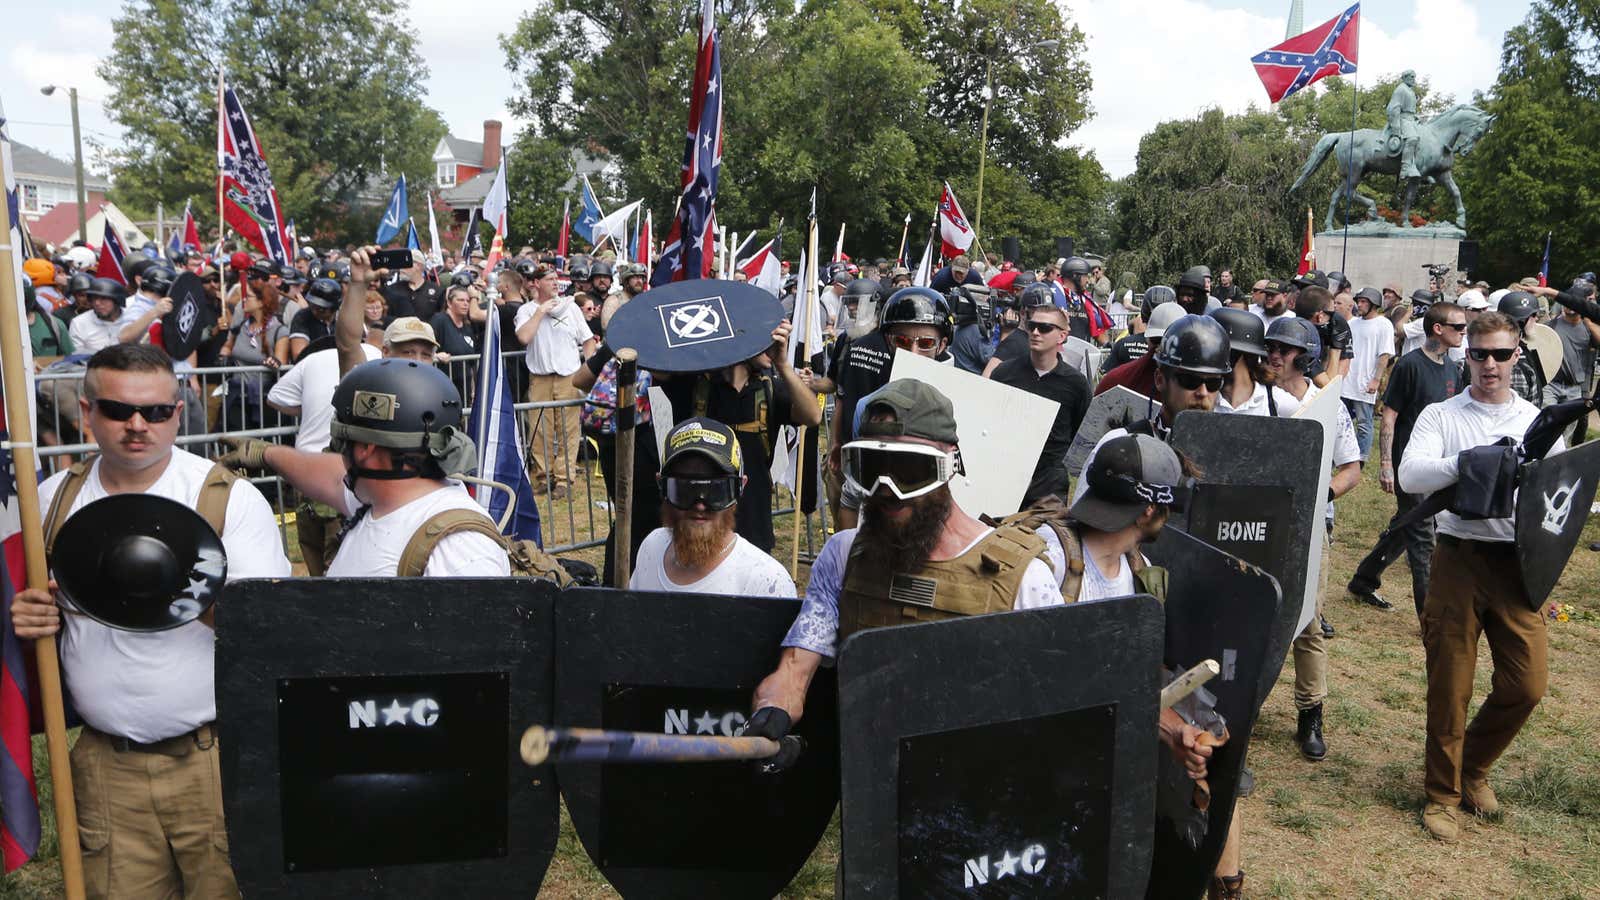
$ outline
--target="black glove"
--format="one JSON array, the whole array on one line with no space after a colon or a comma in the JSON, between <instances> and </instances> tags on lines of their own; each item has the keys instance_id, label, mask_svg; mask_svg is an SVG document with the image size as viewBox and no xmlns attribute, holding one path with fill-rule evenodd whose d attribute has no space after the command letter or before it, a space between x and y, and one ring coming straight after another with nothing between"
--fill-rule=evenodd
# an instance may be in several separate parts
<instances>
[{"instance_id":1,"label":"black glove","mask_svg":"<svg viewBox=\"0 0 1600 900\"><path fill-rule=\"evenodd\" d=\"M758 770L765 774L776 774L789 768L797 762L805 747L803 738L787 734L793 723L788 713L779 707L767 706L759 709L749 718L742 732L744 736L764 737L778 741L780 745L779 752L774 756L757 761Z\"/></svg>"}]
</instances>

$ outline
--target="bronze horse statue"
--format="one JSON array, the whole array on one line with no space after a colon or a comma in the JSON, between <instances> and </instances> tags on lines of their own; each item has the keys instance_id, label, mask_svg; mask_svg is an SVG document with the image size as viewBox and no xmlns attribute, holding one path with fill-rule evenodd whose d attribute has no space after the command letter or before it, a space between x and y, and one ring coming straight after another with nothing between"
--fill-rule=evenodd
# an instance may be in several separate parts
<instances>
[{"instance_id":1,"label":"bronze horse statue","mask_svg":"<svg viewBox=\"0 0 1600 900\"><path fill-rule=\"evenodd\" d=\"M1290 191L1297 191L1331 154L1335 155L1342 177L1332 196L1325 221L1325 230L1334 230L1334 214L1341 199L1348 193L1366 207L1365 219L1376 218L1377 202L1359 194L1354 188L1368 171L1398 176L1401 158L1397 140L1386 141L1381 129L1360 129L1352 132L1327 133L1319 140ZM1443 185L1455 202L1457 227L1466 228L1466 211L1451 172L1456 157L1468 153L1494 121L1494 116L1475 106L1459 103L1418 127L1419 141L1416 152L1416 164L1423 177ZM1407 179L1400 227L1409 227L1409 211L1414 201L1421 179Z\"/></svg>"}]
</instances>

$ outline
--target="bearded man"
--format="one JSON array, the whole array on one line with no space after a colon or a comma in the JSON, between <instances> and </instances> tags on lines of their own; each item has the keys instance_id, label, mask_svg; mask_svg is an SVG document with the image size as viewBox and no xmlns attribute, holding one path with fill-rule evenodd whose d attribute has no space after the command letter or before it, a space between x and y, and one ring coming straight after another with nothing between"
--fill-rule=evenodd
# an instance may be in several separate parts
<instances>
[{"instance_id":1,"label":"bearded man","mask_svg":"<svg viewBox=\"0 0 1600 900\"><path fill-rule=\"evenodd\" d=\"M781 563L735 532L736 507L745 482L740 446L733 428L712 419L695 416L677 424L667 436L664 462L658 480L662 504L659 518L665 526L652 531L641 543L629 585L631 590L796 598L796 586Z\"/></svg>"}]
</instances>

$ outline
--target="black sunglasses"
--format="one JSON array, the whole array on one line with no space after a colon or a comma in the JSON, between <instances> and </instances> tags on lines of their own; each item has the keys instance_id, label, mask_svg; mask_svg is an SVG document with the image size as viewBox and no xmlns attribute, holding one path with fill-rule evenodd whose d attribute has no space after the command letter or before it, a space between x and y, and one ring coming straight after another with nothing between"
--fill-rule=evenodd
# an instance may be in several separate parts
<instances>
[{"instance_id":1,"label":"black sunglasses","mask_svg":"<svg viewBox=\"0 0 1600 900\"><path fill-rule=\"evenodd\" d=\"M165 422L176 413L177 404L161 404L137 405L108 399L97 398L94 402L101 414L114 421L129 421L136 412L150 423Z\"/></svg>"},{"instance_id":2,"label":"black sunglasses","mask_svg":"<svg viewBox=\"0 0 1600 900\"><path fill-rule=\"evenodd\" d=\"M1458 323L1446 322L1441 324L1458 332L1464 332L1468 325L1464 322Z\"/></svg>"},{"instance_id":3,"label":"black sunglasses","mask_svg":"<svg viewBox=\"0 0 1600 900\"><path fill-rule=\"evenodd\" d=\"M1173 373L1173 377L1183 389L1191 391L1199 389L1203 384L1208 392L1215 393L1220 392L1223 382L1223 376L1205 376L1189 372L1178 371Z\"/></svg>"},{"instance_id":4,"label":"black sunglasses","mask_svg":"<svg viewBox=\"0 0 1600 900\"><path fill-rule=\"evenodd\" d=\"M1061 329L1061 326L1054 323L1030 321L1025 327L1030 331L1048 334Z\"/></svg>"},{"instance_id":5,"label":"black sunglasses","mask_svg":"<svg viewBox=\"0 0 1600 900\"><path fill-rule=\"evenodd\" d=\"M1485 361L1492 356L1495 361L1504 363L1510 361L1516 353L1518 348L1469 348L1466 353L1471 360L1481 362Z\"/></svg>"}]
</instances>

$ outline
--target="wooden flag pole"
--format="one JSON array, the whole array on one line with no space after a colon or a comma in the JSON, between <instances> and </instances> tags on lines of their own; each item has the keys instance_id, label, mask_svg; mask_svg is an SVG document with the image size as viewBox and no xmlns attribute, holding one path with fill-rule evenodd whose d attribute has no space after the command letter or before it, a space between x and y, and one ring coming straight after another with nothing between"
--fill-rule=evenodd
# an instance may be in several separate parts
<instances>
[{"instance_id":1,"label":"wooden flag pole","mask_svg":"<svg viewBox=\"0 0 1600 900\"><path fill-rule=\"evenodd\" d=\"M798 565L798 551L801 529L809 526L809 520L802 510L803 486L805 475L805 452L806 426L800 425L797 429L793 500L794 504L794 525L791 544L790 579L797 579ZM804 298L807 328L817 314L816 276L817 230L815 216L809 220L807 243L807 269L801 273L805 291ZM796 362L809 365L810 354L816 349L805 345L805 333L791 337L796 347ZM795 322L801 321L801 316L795 315Z\"/></svg>"},{"instance_id":2,"label":"wooden flag pole","mask_svg":"<svg viewBox=\"0 0 1600 900\"><path fill-rule=\"evenodd\" d=\"M16 271L11 242L11 221L7 204L0 204L0 377L3 381L15 487L20 516L27 588L47 591L49 580L36 473L36 454L22 341L24 330L14 276ZM39 678L39 687L51 773L64 894L70 900L82 900L85 896L81 850L65 720L58 649L55 639L33 640ZM0 155L0 185L8 180L4 157Z\"/></svg>"}]
</instances>

